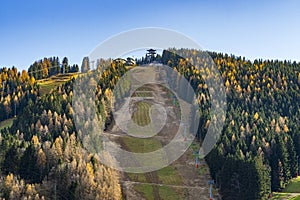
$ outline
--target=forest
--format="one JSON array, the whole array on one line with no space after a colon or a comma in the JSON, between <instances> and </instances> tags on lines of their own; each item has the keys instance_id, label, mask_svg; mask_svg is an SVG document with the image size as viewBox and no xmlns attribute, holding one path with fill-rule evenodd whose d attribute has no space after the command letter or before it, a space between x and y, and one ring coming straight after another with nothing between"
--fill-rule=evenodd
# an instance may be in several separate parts
<instances>
[{"instance_id":1,"label":"forest","mask_svg":"<svg viewBox=\"0 0 300 200\"><path fill-rule=\"evenodd\" d=\"M226 89L227 99L227 110L224 128L220 139L215 147L206 158L212 175L220 189L223 199L267 199L271 191L279 191L284 188L292 177L298 176L299 169L298 158L300 151L300 131L299 127L300 97L299 89L300 79L300 63L288 61L268 60L256 60L252 62L241 57L213 52L208 52L222 75ZM200 102L201 118L197 135L200 142L205 136L206 128L212 117L209 113L209 97L200 75L206 71L197 71L188 58L193 58L196 65L204 65L206 61L197 56L197 51L181 49L180 53L185 59L167 51L162 55L162 62L169 65L189 79L194 89L198 94L198 102ZM202 67L208 72L211 66Z\"/></svg>"},{"instance_id":2,"label":"forest","mask_svg":"<svg viewBox=\"0 0 300 200\"><path fill-rule=\"evenodd\" d=\"M69 65L68 59L64 58L61 65L57 57L53 57L34 62L27 71L18 72L16 68L0 68L1 91L0 108L0 122L15 117L11 127L1 129L0 146L0 166L1 170L0 191L0 199L122 199L122 193L119 172L102 165L98 157L84 148L79 136L81 133L75 128L73 116L72 99L74 78L65 83L54 88L48 94L41 94L38 80L45 79L58 74L65 74L79 71L78 65ZM268 60L258 60L250 61L243 57L207 51L223 78L226 91L227 108L225 123L219 141L205 159L209 166L211 175L220 191L223 200L246 199L267 199L272 191L279 191L286 187L292 178L298 176L299 170L298 157L300 153L300 102L300 63L290 61ZM197 101L199 105L200 121L197 133L197 140L200 144L206 135L207 129L214 117L210 115L211 98L202 76L212 76L211 68L201 56L202 51L186 49L175 50L182 56L175 55L171 49L164 51L162 55L157 57L157 61L169 66L182 75L189 81L197 96ZM97 112L107 128L114 121L111 115L112 107L112 90L119 79L128 70L124 64L110 61L108 67L101 75L90 81L96 83L96 97ZM89 73L88 58L83 58L81 72ZM82 126L90 127L96 122L87 120ZM97 70L101 70L104 62L97 62ZM203 65L200 71L196 65ZM144 64L142 59L139 63Z\"/></svg>"}]
</instances>

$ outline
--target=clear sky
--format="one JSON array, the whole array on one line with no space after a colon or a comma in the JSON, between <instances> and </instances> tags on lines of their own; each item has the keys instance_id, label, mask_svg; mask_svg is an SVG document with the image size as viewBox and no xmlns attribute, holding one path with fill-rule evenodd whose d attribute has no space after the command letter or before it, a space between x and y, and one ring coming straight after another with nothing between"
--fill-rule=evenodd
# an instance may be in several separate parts
<instances>
[{"instance_id":1,"label":"clear sky","mask_svg":"<svg viewBox=\"0 0 300 200\"><path fill-rule=\"evenodd\" d=\"M160 1L138 0L53 0L1 0L0 11L0 67L16 66L20 69L25 69L36 60L46 57L58 56L62 59L65 55L69 58L69 62L81 64L83 58L101 42L111 36L130 29L145 27L161 27L176 30L192 38L200 44L204 49L240 55L250 59L258 58L283 59L300 61L300 0L272 0L268 1L262 0L187 0L183 1L175 0Z\"/></svg>"}]
</instances>

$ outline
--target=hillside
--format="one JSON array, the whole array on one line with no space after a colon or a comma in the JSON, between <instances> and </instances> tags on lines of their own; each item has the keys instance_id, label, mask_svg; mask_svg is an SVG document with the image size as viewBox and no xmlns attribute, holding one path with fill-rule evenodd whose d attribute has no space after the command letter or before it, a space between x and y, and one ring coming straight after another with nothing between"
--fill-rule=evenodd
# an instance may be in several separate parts
<instances>
[{"instance_id":1,"label":"hillside","mask_svg":"<svg viewBox=\"0 0 300 200\"><path fill-rule=\"evenodd\" d=\"M300 63L274 60L256 60L252 62L243 58L232 55L208 52L216 65L224 81L227 105L225 124L220 138L212 151L201 162L200 169L196 168L193 154L206 136L207 129L214 117L210 112L210 95L203 77L214 78L209 65L200 70L194 67L205 63L201 56L201 51L183 49L179 50L185 58L173 54L171 49L162 53L161 62L169 66L188 80L196 93L199 106L200 122L195 141L185 154L169 166L153 172L137 174L117 172L103 165L97 156L86 150L80 137L82 133L74 125L72 101L74 80L96 84L96 95L97 115L101 117L105 132L109 137L128 151L137 152L149 152L165 146L175 132L171 129L164 129L155 137L145 140L126 136L114 123L112 112L112 93L117 82L128 70L139 67L127 67L120 63L111 63L101 76L96 76L91 79L84 80L86 74L74 73L43 75L36 74L37 77L46 76L37 80L25 71L18 73L16 69L1 69L1 117L0 121L1 143L0 162L2 179L0 184L1 198L16 199L34 197L38 199L54 197L58 199L118 199L122 197L131 199L165 199L197 199L209 196L207 180L214 179L216 183L214 193L215 197L218 190L223 199L267 199L273 191L273 199L286 199L288 194L274 192L282 191L287 193L296 191L290 181L298 175L299 169L298 157L300 153L300 131L299 127L300 97L299 91L300 83ZM180 110L172 102L172 97L168 96L168 91L158 85L152 84L134 93L134 97L149 97L143 102L133 104L133 121L142 126L148 125L151 121L149 114L150 105L159 102L170 109L168 116L172 121L180 114ZM87 118L82 127L93 127L93 119ZM128 92L131 80L124 82L123 95ZM78 108L84 110L84 105L91 102L81 102ZM174 122L174 128L179 125ZM156 76L162 76L159 72ZM15 114L16 118L12 121Z\"/></svg>"},{"instance_id":2,"label":"hillside","mask_svg":"<svg viewBox=\"0 0 300 200\"><path fill-rule=\"evenodd\" d=\"M217 180L223 199L266 199L272 191L278 191L284 188L291 178L298 175L298 158L300 146L299 118L300 98L299 88L300 80L300 63L288 61L268 60L256 60L252 62L244 58L231 55L208 52L222 75L226 89L227 99L227 114L221 137L214 149L206 158L213 178ZM164 64L169 64L189 79L199 94L202 109L201 110L203 120L199 130L198 139L203 139L205 135L205 124L210 121L207 110L209 103L204 101L210 98L204 88L205 84L199 75L204 74L212 78L209 66L197 70L189 63L189 59L185 59L165 51L162 59ZM203 54L194 50L181 49L177 52L186 58L192 57L195 65L201 65L207 61L203 59Z\"/></svg>"},{"instance_id":3,"label":"hillside","mask_svg":"<svg viewBox=\"0 0 300 200\"><path fill-rule=\"evenodd\" d=\"M42 95L48 94L51 90L56 88L64 83L65 83L70 80L74 78L74 79L78 76L79 72L76 72L74 73L61 74L50 76L49 78L43 79L36 81L36 82L39 86L39 91L41 94Z\"/></svg>"}]
</instances>

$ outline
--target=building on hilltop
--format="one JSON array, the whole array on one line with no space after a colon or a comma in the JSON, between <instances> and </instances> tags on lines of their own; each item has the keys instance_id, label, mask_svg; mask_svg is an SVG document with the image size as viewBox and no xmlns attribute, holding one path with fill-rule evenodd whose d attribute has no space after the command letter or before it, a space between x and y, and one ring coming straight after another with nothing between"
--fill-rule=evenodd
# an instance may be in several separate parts
<instances>
[{"instance_id":1,"label":"building on hilltop","mask_svg":"<svg viewBox=\"0 0 300 200\"><path fill-rule=\"evenodd\" d=\"M146 53L146 61L149 63L153 62L155 59L156 54L156 50L151 48L152 49L148 49L147 52L149 53Z\"/></svg>"}]
</instances>

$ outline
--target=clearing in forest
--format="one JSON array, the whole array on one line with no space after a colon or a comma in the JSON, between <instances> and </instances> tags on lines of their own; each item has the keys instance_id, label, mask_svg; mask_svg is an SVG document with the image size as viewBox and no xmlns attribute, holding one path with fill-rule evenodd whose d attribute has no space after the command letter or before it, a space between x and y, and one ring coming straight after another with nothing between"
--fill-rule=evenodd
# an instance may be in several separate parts
<instances>
[{"instance_id":1,"label":"clearing in forest","mask_svg":"<svg viewBox=\"0 0 300 200\"><path fill-rule=\"evenodd\" d=\"M200 160L199 168L196 168L195 161L193 154L199 147L197 142L193 142L187 151L177 160L170 165L156 171L144 173L123 173L121 180L124 199L135 200L139 200L144 199L149 200L154 199L209 199L209 189L208 180L211 179L208 167L204 160ZM107 135L110 135L110 139L119 144L121 148L130 152L143 153L151 152L161 148L170 142L176 134L180 123L177 119L180 112L178 107L173 104L173 94L165 87L159 84L147 84L137 90L132 97L146 97L144 101L139 101L131 104L133 112L132 120L140 126L144 126L151 123L150 110L151 105L158 103L162 105L167 111L167 122L160 132L153 137L143 138L133 137L125 133L115 125ZM150 76L156 76L158 72L153 68L153 74L146 74ZM137 69L142 71L142 66Z\"/></svg>"}]
</instances>

